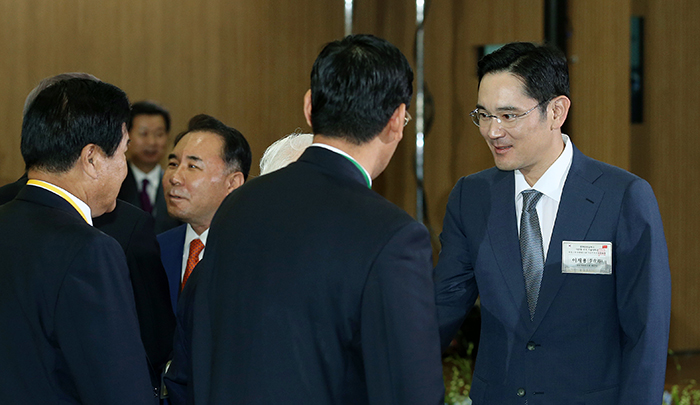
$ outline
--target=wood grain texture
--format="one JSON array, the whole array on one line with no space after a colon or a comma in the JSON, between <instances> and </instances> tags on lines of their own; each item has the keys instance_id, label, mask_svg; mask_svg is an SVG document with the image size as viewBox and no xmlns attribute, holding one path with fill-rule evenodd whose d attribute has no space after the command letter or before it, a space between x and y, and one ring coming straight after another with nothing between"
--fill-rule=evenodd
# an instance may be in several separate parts
<instances>
[{"instance_id":1,"label":"wood grain texture","mask_svg":"<svg viewBox=\"0 0 700 405\"><path fill-rule=\"evenodd\" d=\"M191 0L179 2L127 0L106 0L102 1L76 0L57 2L46 0L7 0L0 3L0 89L4 90L0 103L0 185L15 179L23 172L23 162L19 150L22 105L27 94L42 78L66 71L86 71L125 90L132 101L147 99L156 100L170 110L173 118L172 137L184 128L189 118L198 113L207 113L240 130L250 142L254 159L253 174L258 174L257 163L265 148L275 140L299 128L308 131L302 112L302 98L309 85L309 75L313 61L324 44L343 35L343 9L332 2L316 0L282 2L267 0L230 2L221 0L202 2Z\"/></svg>"},{"instance_id":2,"label":"wood grain texture","mask_svg":"<svg viewBox=\"0 0 700 405\"><path fill-rule=\"evenodd\" d=\"M568 130L573 141L582 152L594 158L628 170L630 169L630 37L630 25L631 5L630 0L611 1L599 0L568 0L569 16L571 24L571 33L568 43L572 105L568 120Z\"/></svg>"},{"instance_id":3,"label":"wood grain texture","mask_svg":"<svg viewBox=\"0 0 700 405\"><path fill-rule=\"evenodd\" d=\"M697 264L700 260L700 248L698 234L700 219L698 211L700 172L697 167L700 146L696 140L700 126L700 83L697 78L700 67L700 49L697 44L697 23L700 19L700 2L693 0L645 0L635 11L642 11L645 18L644 99L644 121L634 132L640 137L632 140L632 169L650 182L659 202L668 244L673 286L670 348L677 351L700 349L700 274L697 270Z\"/></svg>"}]
</instances>

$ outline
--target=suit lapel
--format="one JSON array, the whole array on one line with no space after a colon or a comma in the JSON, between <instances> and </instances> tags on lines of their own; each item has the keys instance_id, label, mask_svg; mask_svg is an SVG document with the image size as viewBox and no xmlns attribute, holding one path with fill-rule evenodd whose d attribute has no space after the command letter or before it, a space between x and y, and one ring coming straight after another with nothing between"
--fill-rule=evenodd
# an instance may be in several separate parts
<instances>
[{"instance_id":1,"label":"suit lapel","mask_svg":"<svg viewBox=\"0 0 700 405\"><path fill-rule=\"evenodd\" d=\"M520 251L517 227L516 228L517 219L515 211L514 192L515 188L513 171L509 172L499 172L493 187L488 231L491 244L495 255L496 261L521 317L527 324L531 324L527 303Z\"/></svg>"},{"instance_id":2,"label":"suit lapel","mask_svg":"<svg viewBox=\"0 0 700 405\"><path fill-rule=\"evenodd\" d=\"M533 325L535 330L543 319L567 276L561 272L561 248L563 240L582 241L586 236L602 200L604 192L592 184L602 173L598 168L591 164L591 160L585 156L574 147L573 162L564 186L549 247Z\"/></svg>"}]
</instances>

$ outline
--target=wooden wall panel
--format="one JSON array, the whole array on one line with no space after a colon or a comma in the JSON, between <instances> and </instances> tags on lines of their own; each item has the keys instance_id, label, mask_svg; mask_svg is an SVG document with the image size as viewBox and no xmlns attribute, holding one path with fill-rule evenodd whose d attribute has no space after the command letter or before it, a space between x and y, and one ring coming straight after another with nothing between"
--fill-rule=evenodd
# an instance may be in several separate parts
<instances>
[{"instance_id":1,"label":"wooden wall panel","mask_svg":"<svg viewBox=\"0 0 700 405\"><path fill-rule=\"evenodd\" d=\"M189 117L201 112L210 114L241 130L251 143L254 159L253 173L257 174L257 161L266 147L276 139L299 128L308 130L302 112L302 97L308 87L311 66L322 45L343 35L343 5L320 0L299 0L291 3L268 0L230 2L221 0L203 2L192 0L178 2L121 0L55 2L48 0L5 0L0 5L0 88L4 92L0 102L0 185L13 180L23 172L23 164L19 150L22 106L26 95L42 78L66 71L86 71L120 87L128 93L131 100L154 99L169 108L173 116L173 134L183 129Z\"/></svg>"},{"instance_id":2,"label":"wooden wall panel","mask_svg":"<svg viewBox=\"0 0 700 405\"><path fill-rule=\"evenodd\" d=\"M614 1L604 0L568 0L571 35L568 41L570 66L571 91L572 105L568 121L568 130L573 141L580 150L592 157L628 170L630 169L630 65L629 61L631 0Z\"/></svg>"},{"instance_id":3,"label":"wooden wall panel","mask_svg":"<svg viewBox=\"0 0 700 405\"><path fill-rule=\"evenodd\" d=\"M700 3L694 0L645 0L639 10L645 12L644 105L644 122L634 131L640 138L632 140L633 147L632 168L650 181L659 202L668 244L673 286L670 348L674 350L700 350L700 273L697 268L700 257L699 237L700 217L698 210L700 175L697 165L700 148L697 139L700 126L700 83L697 78L700 67L700 49L697 44L697 23L700 19Z\"/></svg>"}]
</instances>

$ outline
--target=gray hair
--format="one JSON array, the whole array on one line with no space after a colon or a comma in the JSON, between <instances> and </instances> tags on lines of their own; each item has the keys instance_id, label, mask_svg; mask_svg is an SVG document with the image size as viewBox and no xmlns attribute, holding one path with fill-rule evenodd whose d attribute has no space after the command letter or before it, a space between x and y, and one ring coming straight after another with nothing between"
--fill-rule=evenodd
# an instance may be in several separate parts
<instances>
[{"instance_id":1,"label":"gray hair","mask_svg":"<svg viewBox=\"0 0 700 405\"><path fill-rule=\"evenodd\" d=\"M32 90L30 92L26 98L23 109L23 118L29 108L41 91L61 81L77 78L95 81L100 83L100 79L90 74L82 72L69 72L67 73L63 73L42 79L36 87Z\"/></svg>"},{"instance_id":2,"label":"gray hair","mask_svg":"<svg viewBox=\"0 0 700 405\"><path fill-rule=\"evenodd\" d=\"M284 137L276 141L266 149L260 161L260 175L264 175L287 166L298 159L308 146L313 143L313 134L295 132Z\"/></svg>"}]
</instances>

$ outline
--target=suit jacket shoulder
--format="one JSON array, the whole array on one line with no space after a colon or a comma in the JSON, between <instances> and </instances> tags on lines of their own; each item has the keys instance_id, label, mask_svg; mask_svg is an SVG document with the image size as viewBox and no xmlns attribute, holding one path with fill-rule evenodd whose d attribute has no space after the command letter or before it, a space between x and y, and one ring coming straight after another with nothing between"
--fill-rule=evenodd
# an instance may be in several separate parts
<instances>
[{"instance_id":1,"label":"suit jacket shoulder","mask_svg":"<svg viewBox=\"0 0 700 405\"><path fill-rule=\"evenodd\" d=\"M4 186L0 187L0 206L14 199L21 189L23 188L27 181L27 175L25 174L16 181L12 183L7 184Z\"/></svg>"},{"instance_id":2,"label":"suit jacket shoulder","mask_svg":"<svg viewBox=\"0 0 700 405\"><path fill-rule=\"evenodd\" d=\"M152 403L153 399L144 349L139 337L139 330L124 254L115 240L87 224L65 200L48 191L35 187L25 187L13 201L0 207L0 227L14 236L0 242L0 255L16 258L4 261L0 269L4 283L0 284L0 295L3 299L0 324L14 325L2 334L13 343L0 348L3 366L0 370L0 403L54 403L57 397L74 398L87 403Z\"/></svg>"}]
</instances>

